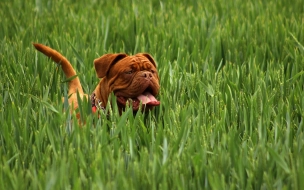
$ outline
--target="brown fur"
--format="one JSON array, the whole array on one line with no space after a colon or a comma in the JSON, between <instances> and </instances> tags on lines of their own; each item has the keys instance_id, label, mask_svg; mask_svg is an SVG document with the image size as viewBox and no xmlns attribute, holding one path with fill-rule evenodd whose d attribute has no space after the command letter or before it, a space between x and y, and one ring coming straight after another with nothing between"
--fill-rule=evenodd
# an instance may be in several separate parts
<instances>
[{"instance_id":1,"label":"brown fur","mask_svg":"<svg viewBox=\"0 0 304 190\"><path fill-rule=\"evenodd\" d=\"M118 54L106 54L94 60L94 64L97 75L100 80L94 91L97 100L101 101L101 106L105 108L107 106L108 98L112 91L117 98L117 104L121 112L129 101L132 104L133 110L136 111L140 108L140 104L136 98L142 94L149 94L153 97L157 95L159 91L159 79L154 59L148 54L144 53L140 53L133 56L129 56L126 54L120 53ZM33 43L36 49L52 59L55 62L61 65L63 71L67 78L74 77L76 73L71 64L67 59L58 52L45 45ZM72 105L74 110L78 107L77 96L77 90L81 98L89 98L88 94L84 93L78 77L77 77L69 81L69 104ZM148 103L144 106L149 109L159 105L159 101L155 101Z\"/></svg>"}]
</instances>

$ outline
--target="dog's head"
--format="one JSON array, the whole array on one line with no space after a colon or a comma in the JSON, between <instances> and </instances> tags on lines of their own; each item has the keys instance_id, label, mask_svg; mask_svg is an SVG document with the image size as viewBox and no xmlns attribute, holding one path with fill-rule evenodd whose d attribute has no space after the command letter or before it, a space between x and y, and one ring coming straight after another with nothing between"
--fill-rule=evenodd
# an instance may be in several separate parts
<instances>
[{"instance_id":1,"label":"dog's head","mask_svg":"<svg viewBox=\"0 0 304 190\"><path fill-rule=\"evenodd\" d=\"M148 54L140 53L133 56L129 56L126 54L106 54L99 58L94 60L94 64L97 75L100 78L108 85L108 93L113 92L116 97L118 106L120 109L124 109L127 104L132 105L133 111L137 111L140 107L141 104L145 110L149 110L156 106L160 105L160 102L155 97L158 93L160 88L159 83L159 78L154 59Z\"/></svg>"}]
</instances>

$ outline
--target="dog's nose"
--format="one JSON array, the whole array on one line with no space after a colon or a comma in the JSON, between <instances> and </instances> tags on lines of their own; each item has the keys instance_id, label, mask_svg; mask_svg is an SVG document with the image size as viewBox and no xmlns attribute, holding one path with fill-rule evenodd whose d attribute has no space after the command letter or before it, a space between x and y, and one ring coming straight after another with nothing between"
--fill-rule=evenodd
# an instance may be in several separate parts
<instances>
[{"instance_id":1,"label":"dog's nose","mask_svg":"<svg viewBox=\"0 0 304 190\"><path fill-rule=\"evenodd\" d=\"M145 71L147 72L143 72L142 76L147 79L151 79L153 76L151 72Z\"/></svg>"}]
</instances>

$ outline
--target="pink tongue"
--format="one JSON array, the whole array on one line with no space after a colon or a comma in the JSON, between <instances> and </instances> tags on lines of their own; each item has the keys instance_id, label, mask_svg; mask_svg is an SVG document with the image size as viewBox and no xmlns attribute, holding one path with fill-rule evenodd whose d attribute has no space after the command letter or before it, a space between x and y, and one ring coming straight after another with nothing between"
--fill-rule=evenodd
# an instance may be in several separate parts
<instances>
[{"instance_id":1,"label":"pink tongue","mask_svg":"<svg viewBox=\"0 0 304 190\"><path fill-rule=\"evenodd\" d=\"M142 94L137 97L138 100L142 102L142 104L148 104L154 102L152 103L159 104L158 100L150 93L149 92L145 92L147 93Z\"/></svg>"}]
</instances>

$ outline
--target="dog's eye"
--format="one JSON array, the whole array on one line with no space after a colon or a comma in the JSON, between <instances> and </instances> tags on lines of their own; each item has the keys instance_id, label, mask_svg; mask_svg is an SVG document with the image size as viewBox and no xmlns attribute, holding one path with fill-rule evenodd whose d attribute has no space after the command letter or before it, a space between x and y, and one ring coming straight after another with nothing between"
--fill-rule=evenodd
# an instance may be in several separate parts
<instances>
[{"instance_id":1,"label":"dog's eye","mask_svg":"<svg viewBox=\"0 0 304 190\"><path fill-rule=\"evenodd\" d=\"M149 71L153 74L156 72L153 70Z\"/></svg>"},{"instance_id":2,"label":"dog's eye","mask_svg":"<svg viewBox=\"0 0 304 190\"><path fill-rule=\"evenodd\" d=\"M129 70L129 71L124 72L127 74L132 74L133 72L133 70Z\"/></svg>"}]
</instances>

